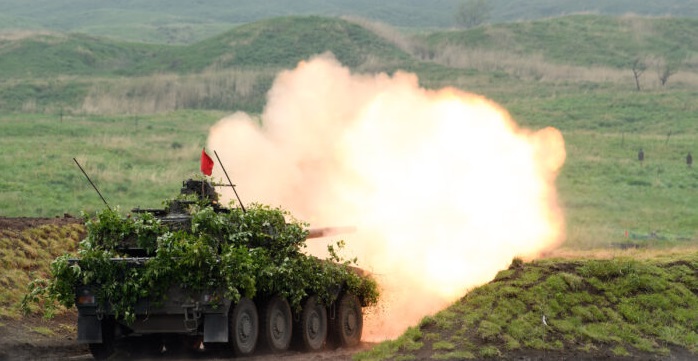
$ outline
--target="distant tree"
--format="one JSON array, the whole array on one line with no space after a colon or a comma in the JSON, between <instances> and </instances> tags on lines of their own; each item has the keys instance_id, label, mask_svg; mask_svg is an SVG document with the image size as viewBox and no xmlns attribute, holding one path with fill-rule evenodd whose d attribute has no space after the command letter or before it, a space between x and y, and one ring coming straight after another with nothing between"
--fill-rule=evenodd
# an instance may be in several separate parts
<instances>
[{"instance_id":1,"label":"distant tree","mask_svg":"<svg viewBox=\"0 0 698 361\"><path fill-rule=\"evenodd\" d=\"M673 52L664 57L659 57L656 62L656 68L658 79L661 85L665 86L671 76L677 73L682 63L682 57L686 57L679 53Z\"/></svg>"},{"instance_id":2,"label":"distant tree","mask_svg":"<svg viewBox=\"0 0 698 361\"><path fill-rule=\"evenodd\" d=\"M661 65L661 67L658 63L657 70L658 78L662 86L665 86L668 80L671 76L677 72L677 69L671 67L667 64Z\"/></svg>"},{"instance_id":3,"label":"distant tree","mask_svg":"<svg viewBox=\"0 0 698 361\"><path fill-rule=\"evenodd\" d=\"M639 80L642 74L643 74L646 69L646 65L644 59L643 59L639 57L633 61L632 65L632 69L636 85L636 87L637 91L641 91L641 88Z\"/></svg>"},{"instance_id":4,"label":"distant tree","mask_svg":"<svg viewBox=\"0 0 698 361\"><path fill-rule=\"evenodd\" d=\"M457 25L466 29L478 26L488 21L491 14L492 8L488 0L466 0L460 4L455 15Z\"/></svg>"}]
</instances>

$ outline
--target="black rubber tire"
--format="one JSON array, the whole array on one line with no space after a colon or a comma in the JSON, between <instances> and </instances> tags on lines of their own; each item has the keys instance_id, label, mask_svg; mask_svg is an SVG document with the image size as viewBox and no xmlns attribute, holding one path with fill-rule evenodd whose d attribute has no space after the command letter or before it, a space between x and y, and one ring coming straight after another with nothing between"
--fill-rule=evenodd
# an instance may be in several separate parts
<instances>
[{"instance_id":1,"label":"black rubber tire","mask_svg":"<svg viewBox=\"0 0 698 361\"><path fill-rule=\"evenodd\" d=\"M102 343L91 343L88 345L91 353L95 360L105 360L109 358L115 351L115 323L113 319L105 318L101 321L102 337Z\"/></svg>"},{"instance_id":2,"label":"black rubber tire","mask_svg":"<svg viewBox=\"0 0 698 361\"><path fill-rule=\"evenodd\" d=\"M316 352L322 350L326 343L328 332L328 326L327 311L326 307L319 303L317 296L310 296L304 303L297 327L299 343L302 350L309 352Z\"/></svg>"},{"instance_id":3,"label":"black rubber tire","mask_svg":"<svg viewBox=\"0 0 698 361\"><path fill-rule=\"evenodd\" d=\"M267 349L274 353L284 352L288 350L292 339L293 327L291 309L287 301L283 298L278 296L274 296L267 302L262 322L263 337L264 343Z\"/></svg>"},{"instance_id":4,"label":"black rubber tire","mask_svg":"<svg viewBox=\"0 0 698 361\"><path fill-rule=\"evenodd\" d=\"M239 302L233 306L233 310L230 314L229 325L229 343L234 353L239 356L246 356L254 353L259 335L259 320L257 311L254 302L247 298L241 298Z\"/></svg>"},{"instance_id":5,"label":"black rubber tire","mask_svg":"<svg viewBox=\"0 0 698 361\"><path fill-rule=\"evenodd\" d=\"M330 326L331 334L334 344L339 347L356 347L360 342L362 334L363 322L361 305L358 299L355 295L348 293L341 295L336 304L336 315Z\"/></svg>"}]
</instances>

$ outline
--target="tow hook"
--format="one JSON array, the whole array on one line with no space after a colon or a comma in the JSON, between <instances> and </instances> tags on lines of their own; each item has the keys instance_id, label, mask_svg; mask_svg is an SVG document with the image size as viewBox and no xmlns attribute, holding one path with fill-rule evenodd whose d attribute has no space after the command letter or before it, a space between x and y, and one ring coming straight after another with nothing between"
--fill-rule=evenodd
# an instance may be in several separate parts
<instances>
[{"instance_id":1,"label":"tow hook","mask_svg":"<svg viewBox=\"0 0 698 361\"><path fill-rule=\"evenodd\" d=\"M104 319L105 313L104 309L101 307L100 307L96 310L96 314L97 320L102 321Z\"/></svg>"},{"instance_id":2,"label":"tow hook","mask_svg":"<svg viewBox=\"0 0 698 361\"><path fill-rule=\"evenodd\" d=\"M201 317L201 312L200 307L198 301L194 304L186 304L182 306L184 309L184 326L187 331L190 332L197 330L199 322L198 322Z\"/></svg>"}]
</instances>

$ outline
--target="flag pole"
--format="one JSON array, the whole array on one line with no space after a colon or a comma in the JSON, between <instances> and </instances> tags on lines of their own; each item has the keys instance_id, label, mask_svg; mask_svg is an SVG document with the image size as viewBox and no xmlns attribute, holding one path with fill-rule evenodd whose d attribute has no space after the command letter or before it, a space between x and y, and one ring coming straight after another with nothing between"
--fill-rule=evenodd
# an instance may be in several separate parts
<instances>
[{"instance_id":1,"label":"flag pole","mask_svg":"<svg viewBox=\"0 0 698 361\"><path fill-rule=\"evenodd\" d=\"M214 153L220 165L223 170L226 177L229 183L233 190L243 212L246 213L246 210L237 192L236 191L235 187L227 173L227 172L216 151L214 149Z\"/></svg>"}]
</instances>

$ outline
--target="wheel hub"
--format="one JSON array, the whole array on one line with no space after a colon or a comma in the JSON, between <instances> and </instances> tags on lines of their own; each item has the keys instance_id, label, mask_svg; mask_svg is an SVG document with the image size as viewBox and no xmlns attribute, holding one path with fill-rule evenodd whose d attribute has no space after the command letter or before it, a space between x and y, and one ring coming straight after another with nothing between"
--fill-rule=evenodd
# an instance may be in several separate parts
<instances>
[{"instance_id":1,"label":"wheel hub","mask_svg":"<svg viewBox=\"0 0 698 361\"><path fill-rule=\"evenodd\" d=\"M320 329L320 318L318 314L314 312L311 316L309 322L309 333L314 337L317 335Z\"/></svg>"},{"instance_id":2,"label":"wheel hub","mask_svg":"<svg viewBox=\"0 0 698 361\"><path fill-rule=\"evenodd\" d=\"M345 322L345 326L346 330L349 333L353 333L357 325L357 323L356 316L354 312L348 312L347 315Z\"/></svg>"},{"instance_id":3,"label":"wheel hub","mask_svg":"<svg viewBox=\"0 0 698 361\"><path fill-rule=\"evenodd\" d=\"M249 316L250 315L244 314L239 321L239 333L240 339L244 341L248 339L251 335L252 331L252 322Z\"/></svg>"},{"instance_id":4,"label":"wheel hub","mask_svg":"<svg viewBox=\"0 0 698 361\"><path fill-rule=\"evenodd\" d=\"M286 327L285 321L283 316L280 312L276 312L274 315L273 320L273 324L272 331L275 338L281 338L284 333L285 333Z\"/></svg>"}]
</instances>

